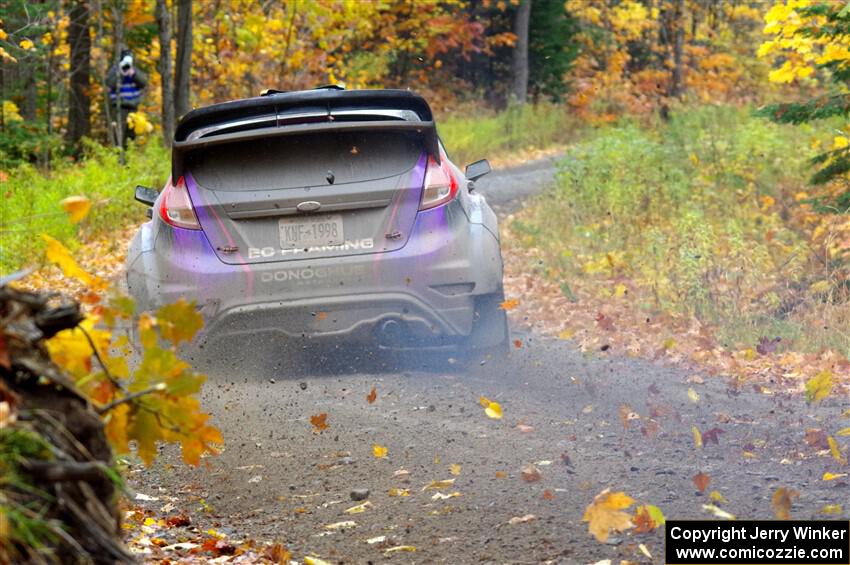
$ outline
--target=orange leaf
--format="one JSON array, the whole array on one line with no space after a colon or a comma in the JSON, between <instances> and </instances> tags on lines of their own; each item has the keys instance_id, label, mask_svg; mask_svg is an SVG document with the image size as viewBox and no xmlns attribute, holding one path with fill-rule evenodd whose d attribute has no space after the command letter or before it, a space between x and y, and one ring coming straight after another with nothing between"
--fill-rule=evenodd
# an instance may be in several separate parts
<instances>
[{"instance_id":1,"label":"orange leaf","mask_svg":"<svg viewBox=\"0 0 850 565\"><path fill-rule=\"evenodd\" d=\"M518 299L508 299L499 304L502 310L508 311L514 309L519 306L520 302Z\"/></svg>"},{"instance_id":2,"label":"orange leaf","mask_svg":"<svg viewBox=\"0 0 850 565\"><path fill-rule=\"evenodd\" d=\"M792 489L788 489L784 487L777 488L772 497L772 503L777 519L782 520L788 520L790 516L791 507L794 499L799 498L799 492Z\"/></svg>"},{"instance_id":3,"label":"orange leaf","mask_svg":"<svg viewBox=\"0 0 850 565\"><path fill-rule=\"evenodd\" d=\"M366 401L370 404L374 403L377 397L377 394L376 387L373 386L370 393L366 396Z\"/></svg>"},{"instance_id":4,"label":"orange leaf","mask_svg":"<svg viewBox=\"0 0 850 565\"><path fill-rule=\"evenodd\" d=\"M310 417L310 421L314 428L316 428L316 431L320 431L324 430L328 428L327 419L328 413L319 413L321 414L314 415Z\"/></svg>"},{"instance_id":5,"label":"orange leaf","mask_svg":"<svg viewBox=\"0 0 850 565\"><path fill-rule=\"evenodd\" d=\"M704 473L700 472L693 476L692 480L699 492L704 492L711 480L710 476Z\"/></svg>"}]
</instances>

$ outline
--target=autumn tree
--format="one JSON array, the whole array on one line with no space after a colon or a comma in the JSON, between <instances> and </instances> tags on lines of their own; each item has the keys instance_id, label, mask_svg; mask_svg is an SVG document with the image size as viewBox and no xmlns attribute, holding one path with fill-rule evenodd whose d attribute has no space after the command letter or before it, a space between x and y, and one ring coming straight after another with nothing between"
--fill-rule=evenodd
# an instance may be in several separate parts
<instances>
[{"instance_id":1,"label":"autumn tree","mask_svg":"<svg viewBox=\"0 0 850 565\"><path fill-rule=\"evenodd\" d=\"M845 119L850 115L850 96L846 89L850 76L850 7L843 4L821 2L812 4L806 0L791 0L777 3L765 14L765 31L773 37L763 44L758 52L760 56L781 59L781 63L770 74L770 80L780 83L805 82L821 82L827 87L828 92L800 101L771 105L761 109L760 114L776 122L797 124L837 117ZM820 184L845 177L850 170L850 134L846 132L835 137L833 147L815 157L813 161L819 168L812 178L813 183ZM850 190L844 190L833 204L840 211L850 210Z\"/></svg>"}]
</instances>

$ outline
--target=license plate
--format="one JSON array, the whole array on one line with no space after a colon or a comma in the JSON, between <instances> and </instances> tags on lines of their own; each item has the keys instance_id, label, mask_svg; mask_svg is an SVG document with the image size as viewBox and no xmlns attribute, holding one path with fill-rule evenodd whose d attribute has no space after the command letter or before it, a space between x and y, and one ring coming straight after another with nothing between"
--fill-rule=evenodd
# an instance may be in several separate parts
<instances>
[{"instance_id":1,"label":"license plate","mask_svg":"<svg viewBox=\"0 0 850 565\"><path fill-rule=\"evenodd\" d=\"M337 214L308 217L288 218L279 219L280 244L282 249L303 248L339 245L344 242L343 227L343 221L342 216Z\"/></svg>"}]
</instances>

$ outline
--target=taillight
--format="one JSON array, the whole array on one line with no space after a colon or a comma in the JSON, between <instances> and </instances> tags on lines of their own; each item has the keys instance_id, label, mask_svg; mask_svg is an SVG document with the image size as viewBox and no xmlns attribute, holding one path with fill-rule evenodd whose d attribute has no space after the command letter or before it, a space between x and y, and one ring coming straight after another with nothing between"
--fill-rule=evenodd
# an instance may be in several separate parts
<instances>
[{"instance_id":1,"label":"taillight","mask_svg":"<svg viewBox=\"0 0 850 565\"><path fill-rule=\"evenodd\" d=\"M184 178L182 176L178 179L176 184L172 184L170 180L165 187L161 197L160 214L162 220L172 226L181 228L198 230L200 227L190 199Z\"/></svg>"},{"instance_id":2,"label":"taillight","mask_svg":"<svg viewBox=\"0 0 850 565\"><path fill-rule=\"evenodd\" d=\"M456 196L458 188L458 183L454 176L451 172L445 159L439 164L431 157L429 157L427 170L425 175L424 188L420 206L420 210L426 210L446 203L450 201Z\"/></svg>"}]
</instances>

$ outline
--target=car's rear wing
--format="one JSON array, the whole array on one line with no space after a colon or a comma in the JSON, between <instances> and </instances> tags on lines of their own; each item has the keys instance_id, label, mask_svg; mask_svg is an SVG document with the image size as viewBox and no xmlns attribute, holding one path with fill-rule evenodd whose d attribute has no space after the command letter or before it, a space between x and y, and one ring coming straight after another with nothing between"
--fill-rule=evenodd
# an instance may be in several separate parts
<instances>
[{"instance_id":1,"label":"car's rear wing","mask_svg":"<svg viewBox=\"0 0 850 565\"><path fill-rule=\"evenodd\" d=\"M172 179L183 175L186 155L192 151L222 144L251 141L275 137L322 131L370 130L405 131L420 137L423 147L439 162L440 158L438 139L431 109L423 98L411 92L402 90L356 90L352 91L322 89L316 90L281 93L217 104L191 111L182 117L176 129L172 149Z\"/></svg>"}]
</instances>

